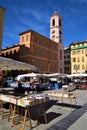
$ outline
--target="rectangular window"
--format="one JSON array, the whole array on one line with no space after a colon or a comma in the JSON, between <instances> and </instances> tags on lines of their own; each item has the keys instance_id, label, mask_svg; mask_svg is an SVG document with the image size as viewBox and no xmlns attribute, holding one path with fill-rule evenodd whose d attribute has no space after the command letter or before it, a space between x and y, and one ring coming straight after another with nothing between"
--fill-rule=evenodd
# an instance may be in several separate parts
<instances>
[{"instance_id":1,"label":"rectangular window","mask_svg":"<svg viewBox=\"0 0 87 130\"><path fill-rule=\"evenodd\" d=\"M85 49L85 54L87 57L87 49Z\"/></svg>"},{"instance_id":2,"label":"rectangular window","mask_svg":"<svg viewBox=\"0 0 87 130\"><path fill-rule=\"evenodd\" d=\"M46 52L46 58L48 58L48 52Z\"/></svg>"},{"instance_id":3,"label":"rectangular window","mask_svg":"<svg viewBox=\"0 0 87 130\"><path fill-rule=\"evenodd\" d=\"M53 19L52 22L52 26L55 26L55 19Z\"/></svg>"},{"instance_id":4,"label":"rectangular window","mask_svg":"<svg viewBox=\"0 0 87 130\"><path fill-rule=\"evenodd\" d=\"M73 58L73 62L76 62L76 58Z\"/></svg>"},{"instance_id":5,"label":"rectangular window","mask_svg":"<svg viewBox=\"0 0 87 130\"><path fill-rule=\"evenodd\" d=\"M59 17L59 26L61 27L62 26L61 23L61 19Z\"/></svg>"},{"instance_id":6,"label":"rectangular window","mask_svg":"<svg viewBox=\"0 0 87 130\"><path fill-rule=\"evenodd\" d=\"M42 39L41 41L41 45L43 46L44 45L44 41Z\"/></svg>"},{"instance_id":7,"label":"rectangular window","mask_svg":"<svg viewBox=\"0 0 87 130\"><path fill-rule=\"evenodd\" d=\"M78 58L78 62L80 62L80 58Z\"/></svg>"},{"instance_id":8,"label":"rectangular window","mask_svg":"<svg viewBox=\"0 0 87 130\"><path fill-rule=\"evenodd\" d=\"M56 54L54 54L54 60L56 60Z\"/></svg>"},{"instance_id":9,"label":"rectangular window","mask_svg":"<svg viewBox=\"0 0 87 130\"><path fill-rule=\"evenodd\" d=\"M24 35L22 38L22 42L24 42Z\"/></svg>"},{"instance_id":10,"label":"rectangular window","mask_svg":"<svg viewBox=\"0 0 87 130\"><path fill-rule=\"evenodd\" d=\"M87 69L87 64L86 66L86 71Z\"/></svg>"},{"instance_id":11,"label":"rectangular window","mask_svg":"<svg viewBox=\"0 0 87 130\"><path fill-rule=\"evenodd\" d=\"M34 42L34 39L32 34L31 37L31 42Z\"/></svg>"},{"instance_id":12,"label":"rectangular window","mask_svg":"<svg viewBox=\"0 0 87 130\"><path fill-rule=\"evenodd\" d=\"M77 54L79 55L80 54L80 50L77 50Z\"/></svg>"},{"instance_id":13,"label":"rectangular window","mask_svg":"<svg viewBox=\"0 0 87 130\"><path fill-rule=\"evenodd\" d=\"M70 58L70 55L68 55L67 58Z\"/></svg>"},{"instance_id":14,"label":"rectangular window","mask_svg":"<svg viewBox=\"0 0 87 130\"><path fill-rule=\"evenodd\" d=\"M73 68L77 73L78 69L80 69L80 66L75 64L73 67Z\"/></svg>"},{"instance_id":15,"label":"rectangular window","mask_svg":"<svg viewBox=\"0 0 87 130\"><path fill-rule=\"evenodd\" d=\"M64 59L66 59L66 56L64 56Z\"/></svg>"},{"instance_id":16,"label":"rectangular window","mask_svg":"<svg viewBox=\"0 0 87 130\"><path fill-rule=\"evenodd\" d=\"M36 37L35 42L38 43L38 37Z\"/></svg>"},{"instance_id":17,"label":"rectangular window","mask_svg":"<svg viewBox=\"0 0 87 130\"><path fill-rule=\"evenodd\" d=\"M82 57L82 62L84 62L84 57Z\"/></svg>"},{"instance_id":18,"label":"rectangular window","mask_svg":"<svg viewBox=\"0 0 87 130\"><path fill-rule=\"evenodd\" d=\"M84 54L84 50L82 50L82 54Z\"/></svg>"},{"instance_id":19,"label":"rectangular window","mask_svg":"<svg viewBox=\"0 0 87 130\"><path fill-rule=\"evenodd\" d=\"M26 41L28 41L28 35L26 35Z\"/></svg>"},{"instance_id":20,"label":"rectangular window","mask_svg":"<svg viewBox=\"0 0 87 130\"><path fill-rule=\"evenodd\" d=\"M38 53L38 51L36 47L34 50L34 54L37 55Z\"/></svg>"},{"instance_id":21,"label":"rectangular window","mask_svg":"<svg viewBox=\"0 0 87 130\"><path fill-rule=\"evenodd\" d=\"M40 51L39 55L40 53L40 57L44 56L42 55L42 51L40 49L39 53Z\"/></svg>"},{"instance_id":22,"label":"rectangular window","mask_svg":"<svg viewBox=\"0 0 87 130\"><path fill-rule=\"evenodd\" d=\"M48 63L46 63L46 69L48 69Z\"/></svg>"},{"instance_id":23,"label":"rectangular window","mask_svg":"<svg viewBox=\"0 0 87 130\"><path fill-rule=\"evenodd\" d=\"M62 60L62 50L60 50L60 60Z\"/></svg>"},{"instance_id":24,"label":"rectangular window","mask_svg":"<svg viewBox=\"0 0 87 130\"><path fill-rule=\"evenodd\" d=\"M37 61L34 61L34 65L37 66Z\"/></svg>"},{"instance_id":25,"label":"rectangular window","mask_svg":"<svg viewBox=\"0 0 87 130\"><path fill-rule=\"evenodd\" d=\"M82 65L82 69L85 69L84 65Z\"/></svg>"},{"instance_id":26,"label":"rectangular window","mask_svg":"<svg viewBox=\"0 0 87 130\"><path fill-rule=\"evenodd\" d=\"M72 55L76 54L75 53L75 51L72 51Z\"/></svg>"},{"instance_id":27,"label":"rectangular window","mask_svg":"<svg viewBox=\"0 0 87 130\"><path fill-rule=\"evenodd\" d=\"M46 42L46 47L48 47L48 42Z\"/></svg>"},{"instance_id":28,"label":"rectangular window","mask_svg":"<svg viewBox=\"0 0 87 130\"><path fill-rule=\"evenodd\" d=\"M43 64L41 60L40 65L41 70L43 68Z\"/></svg>"}]
</instances>

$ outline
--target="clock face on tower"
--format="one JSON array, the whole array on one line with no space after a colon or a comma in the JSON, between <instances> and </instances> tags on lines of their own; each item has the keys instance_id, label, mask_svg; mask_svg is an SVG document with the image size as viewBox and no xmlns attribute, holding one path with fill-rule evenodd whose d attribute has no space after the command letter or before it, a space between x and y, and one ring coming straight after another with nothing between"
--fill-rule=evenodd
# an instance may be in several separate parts
<instances>
[{"instance_id":1,"label":"clock face on tower","mask_svg":"<svg viewBox=\"0 0 87 130\"><path fill-rule=\"evenodd\" d=\"M55 33L55 30L52 30L52 34Z\"/></svg>"}]
</instances>

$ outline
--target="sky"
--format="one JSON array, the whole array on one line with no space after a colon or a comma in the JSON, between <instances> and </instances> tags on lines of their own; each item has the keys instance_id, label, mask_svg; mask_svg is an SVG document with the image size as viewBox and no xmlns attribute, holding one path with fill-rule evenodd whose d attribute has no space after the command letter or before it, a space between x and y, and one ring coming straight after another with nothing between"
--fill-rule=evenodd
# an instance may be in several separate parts
<instances>
[{"instance_id":1,"label":"sky","mask_svg":"<svg viewBox=\"0 0 87 130\"><path fill-rule=\"evenodd\" d=\"M0 6L4 7L6 9L5 14L4 24L3 35L2 48L9 47L14 44L15 45L19 43L19 34L22 32L29 30L33 30L43 35L48 38L50 38L50 18L54 13L56 9L62 18L62 25L63 41L64 47L70 46L69 45L73 42L81 42L86 40L87 38L87 0L0 0Z\"/></svg>"}]
</instances>

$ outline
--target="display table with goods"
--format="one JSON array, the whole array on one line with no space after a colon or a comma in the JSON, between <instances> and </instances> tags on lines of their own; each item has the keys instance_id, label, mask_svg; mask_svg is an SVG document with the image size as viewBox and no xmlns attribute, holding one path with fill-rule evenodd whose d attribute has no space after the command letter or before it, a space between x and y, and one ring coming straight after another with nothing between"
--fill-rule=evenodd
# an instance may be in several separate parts
<instances>
[{"instance_id":1,"label":"display table with goods","mask_svg":"<svg viewBox=\"0 0 87 130\"><path fill-rule=\"evenodd\" d=\"M62 93L52 92L54 93L49 93L48 96L51 97L52 97L52 100L55 96L58 100L61 99L62 101L62 105L64 103L64 99L69 99L70 100L70 104L72 107L72 102L73 98L75 101L75 105L76 105L76 101L77 95L73 93L67 92L69 93L60 92Z\"/></svg>"},{"instance_id":2,"label":"display table with goods","mask_svg":"<svg viewBox=\"0 0 87 130\"><path fill-rule=\"evenodd\" d=\"M76 85L71 83L68 85L62 85L62 89L66 89L68 91L72 91L76 89Z\"/></svg>"},{"instance_id":3,"label":"display table with goods","mask_svg":"<svg viewBox=\"0 0 87 130\"><path fill-rule=\"evenodd\" d=\"M0 94L0 103L2 118L4 114L3 109L3 102L7 102L9 103L8 118L8 122L11 118L11 126L12 126L18 129L19 130L24 130L24 127L27 126L31 128L33 127L32 124L31 118L30 107L33 107L38 106L39 111L38 112L37 116L35 118L36 122L36 126L38 123L39 117L43 114L45 122L46 123L47 123L46 114L44 107L44 103L48 101L49 101L49 97L46 95L40 96L42 95L29 95L25 96L23 95L19 95L15 96L17 95ZM18 123L22 124L21 128L20 126L19 128ZM19 118L16 118L17 117Z\"/></svg>"}]
</instances>

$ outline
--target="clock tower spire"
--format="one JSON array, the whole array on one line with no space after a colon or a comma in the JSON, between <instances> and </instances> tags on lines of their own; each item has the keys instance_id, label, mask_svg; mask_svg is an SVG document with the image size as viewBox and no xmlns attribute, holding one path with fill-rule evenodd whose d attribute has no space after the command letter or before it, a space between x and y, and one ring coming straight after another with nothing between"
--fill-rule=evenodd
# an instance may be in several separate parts
<instances>
[{"instance_id":1,"label":"clock tower spire","mask_svg":"<svg viewBox=\"0 0 87 130\"><path fill-rule=\"evenodd\" d=\"M50 39L58 43L62 43L62 17L59 15L57 9L52 16L50 18Z\"/></svg>"}]
</instances>

